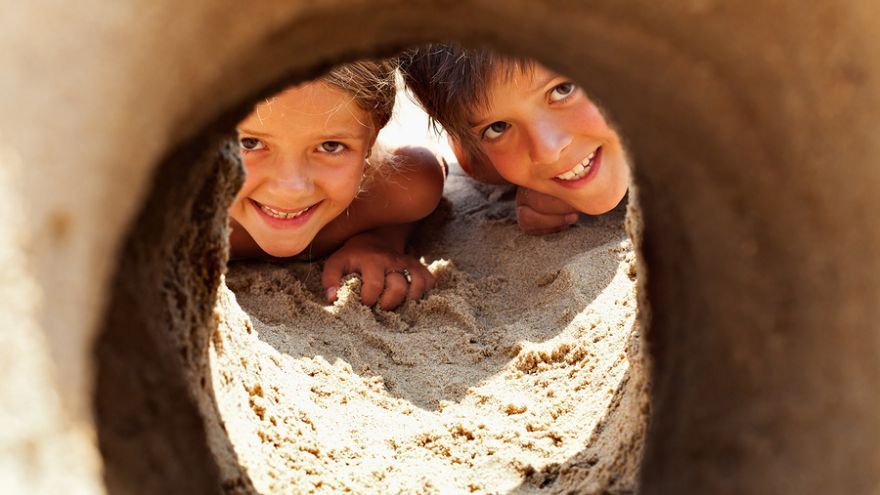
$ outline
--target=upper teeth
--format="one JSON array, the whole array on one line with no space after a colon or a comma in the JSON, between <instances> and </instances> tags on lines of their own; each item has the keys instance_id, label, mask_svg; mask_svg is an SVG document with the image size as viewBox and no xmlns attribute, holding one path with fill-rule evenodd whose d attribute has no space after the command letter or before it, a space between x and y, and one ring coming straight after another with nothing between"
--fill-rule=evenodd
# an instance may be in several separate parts
<instances>
[{"instance_id":1,"label":"upper teeth","mask_svg":"<svg viewBox=\"0 0 880 495\"><path fill-rule=\"evenodd\" d=\"M295 212L288 213L282 212L261 204L260 207L264 212L271 216L275 218L282 219L290 219L295 218L301 215L310 209L311 207L306 208Z\"/></svg>"},{"instance_id":2,"label":"upper teeth","mask_svg":"<svg viewBox=\"0 0 880 495\"><path fill-rule=\"evenodd\" d=\"M594 151L570 170L555 177L561 180L575 180L584 177L589 171L596 153L596 151Z\"/></svg>"}]
</instances>

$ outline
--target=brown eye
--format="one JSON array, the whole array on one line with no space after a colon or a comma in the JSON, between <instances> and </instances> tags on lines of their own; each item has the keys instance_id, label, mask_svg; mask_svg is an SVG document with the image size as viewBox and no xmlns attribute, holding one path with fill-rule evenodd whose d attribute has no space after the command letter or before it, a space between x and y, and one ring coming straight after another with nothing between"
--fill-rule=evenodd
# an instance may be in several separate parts
<instances>
[{"instance_id":1,"label":"brown eye","mask_svg":"<svg viewBox=\"0 0 880 495\"><path fill-rule=\"evenodd\" d=\"M502 121L496 121L484 128L482 135L483 138L491 140L496 139L502 135L510 126L510 124L506 122Z\"/></svg>"},{"instance_id":2,"label":"brown eye","mask_svg":"<svg viewBox=\"0 0 880 495\"><path fill-rule=\"evenodd\" d=\"M345 149L345 145L343 143L332 141L322 142L320 146L321 151L328 153L334 154L339 153Z\"/></svg>"},{"instance_id":3,"label":"brown eye","mask_svg":"<svg viewBox=\"0 0 880 495\"><path fill-rule=\"evenodd\" d=\"M245 137L239 139L239 143L241 150L252 151L260 150L265 148L264 144L259 139L251 137Z\"/></svg>"},{"instance_id":4,"label":"brown eye","mask_svg":"<svg viewBox=\"0 0 880 495\"><path fill-rule=\"evenodd\" d=\"M563 100L575 92L577 86L570 82L566 82L558 85L553 88L550 93L550 100L555 102Z\"/></svg>"}]
</instances>

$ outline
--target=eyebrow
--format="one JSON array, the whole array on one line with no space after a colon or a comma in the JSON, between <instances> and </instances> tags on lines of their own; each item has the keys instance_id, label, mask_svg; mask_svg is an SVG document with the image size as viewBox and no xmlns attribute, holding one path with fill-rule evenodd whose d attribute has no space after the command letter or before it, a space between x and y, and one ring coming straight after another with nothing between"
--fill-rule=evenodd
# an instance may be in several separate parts
<instances>
[{"instance_id":1,"label":"eyebrow","mask_svg":"<svg viewBox=\"0 0 880 495\"><path fill-rule=\"evenodd\" d=\"M554 72L550 72L548 76L537 83L530 88L529 93L535 93L541 91L555 79L562 77L561 75ZM484 125L488 124L487 119L483 119L479 121L468 121L468 123L472 129L479 127L483 127Z\"/></svg>"},{"instance_id":2,"label":"eyebrow","mask_svg":"<svg viewBox=\"0 0 880 495\"><path fill-rule=\"evenodd\" d=\"M355 139L361 138L360 136L355 134L347 133L337 133L329 135L325 136L322 136L323 139L328 140ZM271 134L253 131L245 128L240 128L236 130L241 134L249 135L257 137L266 138L270 138L275 137Z\"/></svg>"},{"instance_id":3,"label":"eyebrow","mask_svg":"<svg viewBox=\"0 0 880 495\"><path fill-rule=\"evenodd\" d=\"M334 134L321 137L327 140L350 139L357 139L361 137L361 136L349 133L341 133L337 134Z\"/></svg>"},{"instance_id":4,"label":"eyebrow","mask_svg":"<svg viewBox=\"0 0 880 495\"><path fill-rule=\"evenodd\" d=\"M532 89L533 92L540 90L544 88L548 85L555 79L562 77L561 75L551 71L549 75L545 79L541 80L538 84L534 85Z\"/></svg>"},{"instance_id":5,"label":"eyebrow","mask_svg":"<svg viewBox=\"0 0 880 495\"><path fill-rule=\"evenodd\" d=\"M271 134L254 131L248 129L242 128L238 128L237 130L240 134L253 135L251 136L262 137L273 137Z\"/></svg>"},{"instance_id":6,"label":"eyebrow","mask_svg":"<svg viewBox=\"0 0 880 495\"><path fill-rule=\"evenodd\" d=\"M471 129L473 130L476 128L481 128L490 123L488 118L486 118L479 121L473 122L475 121L468 121L468 125L469 124Z\"/></svg>"}]
</instances>

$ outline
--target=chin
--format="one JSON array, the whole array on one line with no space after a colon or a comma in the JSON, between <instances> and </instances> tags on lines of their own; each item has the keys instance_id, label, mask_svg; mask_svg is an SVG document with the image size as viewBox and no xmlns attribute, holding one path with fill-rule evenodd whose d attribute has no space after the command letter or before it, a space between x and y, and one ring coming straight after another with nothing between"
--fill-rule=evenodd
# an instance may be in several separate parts
<instances>
[{"instance_id":1,"label":"chin","mask_svg":"<svg viewBox=\"0 0 880 495\"><path fill-rule=\"evenodd\" d=\"M592 215L600 215L606 213L614 208L616 204L609 206L604 204L600 205L593 204L585 207L576 207L579 211L585 214Z\"/></svg>"},{"instance_id":2,"label":"chin","mask_svg":"<svg viewBox=\"0 0 880 495\"><path fill-rule=\"evenodd\" d=\"M612 210L619 205L626 195L629 188L629 175L627 170L624 180L614 180L615 183L609 187L613 192L609 194L605 194L600 198L596 198L583 205L585 208L575 205L576 208L584 213L592 215L597 215L606 213Z\"/></svg>"},{"instance_id":3,"label":"chin","mask_svg":"<svg viewBox=\"0 0 880 495\"><path fill-rule=\"evenodd\" d=\"M586 204L572 205L577 209L583 213L590 215L600 215L609 212L619 205L625 196L628 188L623 188L620 194L610 195L597 201L592 201Z\"/></svg>"},{"instance_id":4,"label":"chin","mask_svg":"<svg viewBox=\"0 0 880 495\"><path fill-rule=\"evenodd\" d=\"M282 258L292 257L298 255L306 249L307 245L303 246L280 245L274 244L270 245L266 245L258 243L261 249L267 254L273 257Z\"/></svg>"}]
</instances>

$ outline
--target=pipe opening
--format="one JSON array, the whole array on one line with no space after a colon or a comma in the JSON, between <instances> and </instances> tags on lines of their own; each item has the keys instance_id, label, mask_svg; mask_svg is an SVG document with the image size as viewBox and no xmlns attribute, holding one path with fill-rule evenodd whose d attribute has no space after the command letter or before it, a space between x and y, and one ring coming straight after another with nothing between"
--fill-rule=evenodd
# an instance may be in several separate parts
<instances>
[{"instance_id":1,"label":"pipe opening","mask_svg":"<svg viewBox=\"0 0 880 495\"><path fill-rule=\"evenodd\" d=\"M294 490L385 492L401 485L407 491L466 491L474 493L530 493L536 490L631 493L636 486L647 417L647 372L638 316L636 250L626 231L626 203L600 216L584 216L572 227L547 235L527 235L518 228L515 186L481 184L468 177L444 139L430 135L425 114L400 91L394 119L379 137L399 145L426 144L449 164L441 204L415 229L408 250L422 261L437 283L420 301L408 301L392 312L370 307L361 303L362 282L351 275L340 281L336 302L329 305L321 278L323 261L234 261L226 268L229 236L227 211L247 184L235 142L235 126L253 103L240 105L194 141L169 154L156 179L156 187L130 239L120 273L138 274L123 280L99 346L99 429L110 491L125 489L127 480L146 476L158 491L189 473L193 487L216 479L227 493L275 493ZM134 460L145 444L190 463ZM155 406L146 410L113 400L123 389ZM117 332L134 314L141 343ZM271 92L303 80L299 75L256 92L272 99ZM629 232L639 235L639 209L629 204ZM572 146L594 145L575 135ZM276 220L287 210L273 203ZM155 376L142 372L159 363Z\"/></svg>"},{"instance_id":2,"label":"pipe opening","mask_svg":"<svg viewBox=\"0 0 880 495\"><path fill-rule=\"evenodd\" d=\"M392 489L486 493L527 493L533 490L629 492L635 488L646 417L647 379L636 321L636 259L624 226L625 204L602 216L584 216L577 225L555 234L526 236L517 225L515 185L486 185L474 180L463 170L445 137L431 133L426 115L401 86L392 120L377 138L386 148L428 146L450 165L441 204L410 236L409 254L422 258L438 284L421 298L390 311L362 304L362 274L345 277L334 304L327 303L322 276L328 261L232 261L220 294L221 321L210 350L213 388L230 441L259 493L277 493L289 488L382 493ZM274 212L333 197L334 177L322 180L306 156L278 166L284 151L311 146L324 138L303 130L304 141L284 135L314 115L311 103L298 105L295 98L313 96L308 82L284 96L258 101L254 112L239 125L239 138L245 142L244 160L259 176L239 194L244 220L265 221L249 201L270 201ZM571 148L593 146L597 138L581 125L574 125ZM277 184L294 177L317 182L306 191L298 184ZM264 141L248 142L258 130ZM338 114L320 114L319 120L328 121Z\"/></svg>"}]
</instances>

